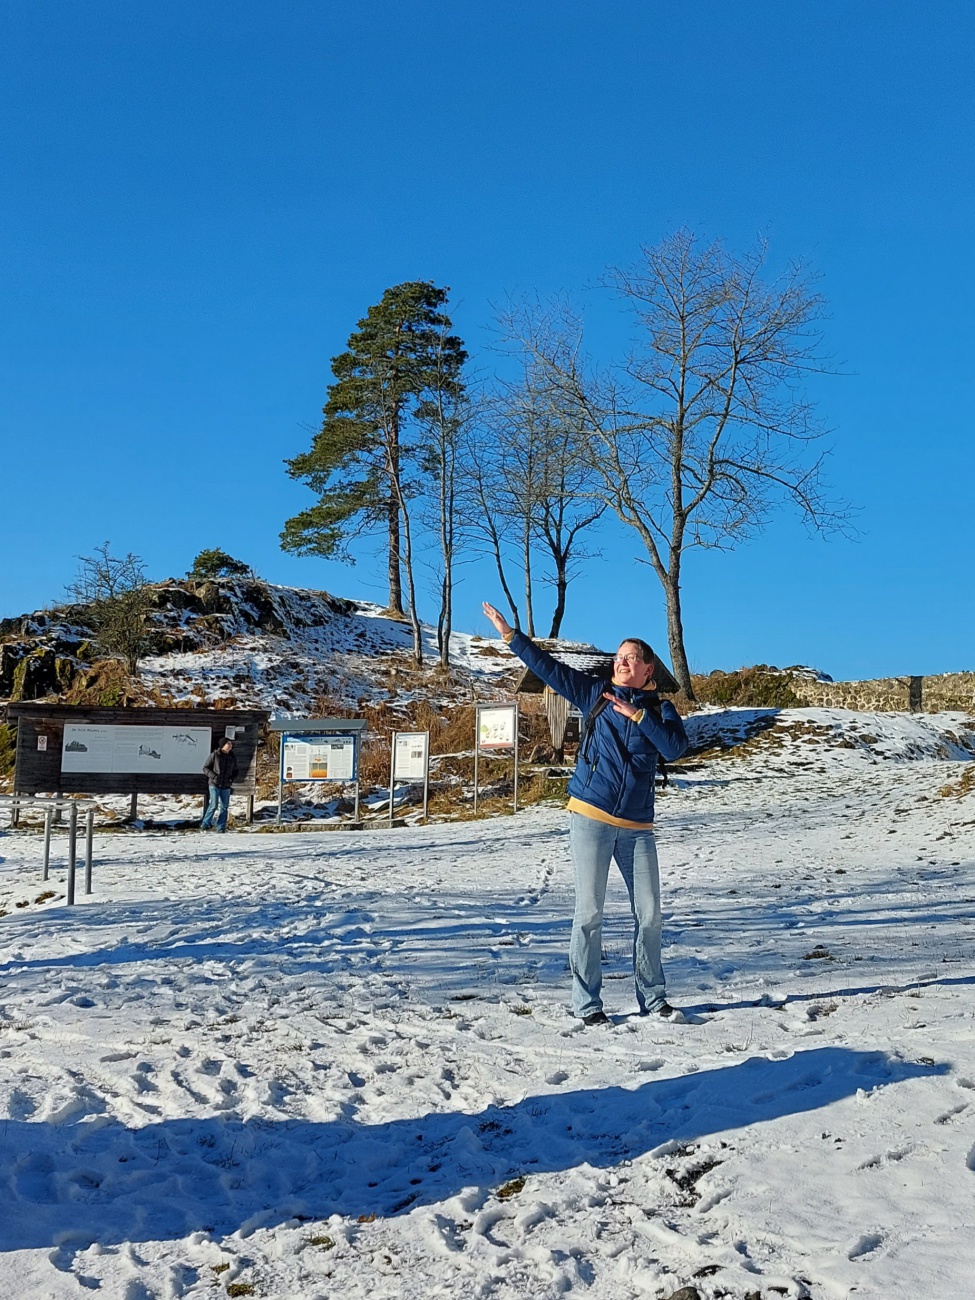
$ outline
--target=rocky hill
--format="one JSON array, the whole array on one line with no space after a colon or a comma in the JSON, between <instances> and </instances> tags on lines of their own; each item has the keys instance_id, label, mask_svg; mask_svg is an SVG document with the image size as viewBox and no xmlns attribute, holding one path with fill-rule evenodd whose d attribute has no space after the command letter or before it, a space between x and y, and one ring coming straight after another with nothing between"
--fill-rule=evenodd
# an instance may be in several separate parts
<instances>
[{"instance_id":1,"label":"rocky hill","mask_svg":"<svg viewBox=\"0 0 975 1300\"><path fill-rule=\"evenodd\" d=\"M150 647L133 679L119 662L98 657L90 606L72 604L0 620L0 703L45 699L88 704L199 704L264 707L275 713L298 713L316 708L322 700L347 705L408 697L435 684L438 697L469 701L507 683L516 666L498 642L458 632L450 638L450 672L440 671L433 629L424 628L426 664L420 671L413 665L411 629L373 604L339 598L324 592L276 586L254 579L172 580L150 585Z\"/></svg>"}]
</instances>

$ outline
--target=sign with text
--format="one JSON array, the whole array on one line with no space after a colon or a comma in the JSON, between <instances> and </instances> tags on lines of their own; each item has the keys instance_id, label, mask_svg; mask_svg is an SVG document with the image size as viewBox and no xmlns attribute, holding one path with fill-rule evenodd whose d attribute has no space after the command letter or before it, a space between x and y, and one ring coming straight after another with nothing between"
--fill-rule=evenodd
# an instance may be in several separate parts
<instances>
[{"instance_id":1,"label":"sign with text","mask_svg":"<svg viewBox=\"0 0 975 1300\"><path fill-rule=\"evenodd\" d=\"M415 781L424 779L426 774L429 742L429 733L424 732L416 733L396 733L393 760L393 780Z\"/></svg>"},{"instance_id":2,"label":"sign with text","mask_svg":"<svg viewBox=\"0 0 975 1300\"><path fill-rule=\"evenodd\" d=\"M281 782L331 781L357 781L358 738L356 734L284 734L281 740Z\"/></svg>"},{"instance_id":3,"label":"sign with text","mask_svg":"<svg viewBox=\"0 0 975 1300\"><path fill-rule=\"evenodd\" d=\"M477 712L477 747L482 750L514 748L517 734L517 706L479 706Z\"/></svg>"},{"instance_id":4,"label":"sign with text","mask_svg":"<svg viewBox=\"0 0 975 1300\"><path fill-rule=\"evenodd\" d=\"M71 724L66 722L63 733L61 771L68 773L130 773L191 774L200 773L209 755L211 746L211 728L205 727Z\"/></svg>"}]
</instances>

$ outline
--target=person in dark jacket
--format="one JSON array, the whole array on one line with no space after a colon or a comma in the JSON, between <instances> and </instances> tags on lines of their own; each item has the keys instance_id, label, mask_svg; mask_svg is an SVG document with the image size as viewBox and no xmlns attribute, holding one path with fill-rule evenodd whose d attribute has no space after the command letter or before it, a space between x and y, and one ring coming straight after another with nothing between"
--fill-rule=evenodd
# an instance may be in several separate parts
<instances>
[{"instance_id":1,"label":"person in dark jacket","mask_svg":"<svg viewBox=\"0 0 975 1300\"><path fill-rule=\"evenodd\" d=\"M210 755L202 769L207 776L209 787L209 798L207 807L201 823L201 830L210 830L213 824L214 815L217 814L216 831L225 833L229 809L229 803L233 785L238 775L238 763L233 751L233 741L227 737Z\"/></svg>"},{"instance_id":2,"label":"person in dark jacket","mask_svg":"<svg viewBox=\"0 0 975 1300\"><path fill-rule=\"evenodd\" d=\"M522 633L512 629L496 609L485 602L483 611L516 655L549 687L569 700L582 713L584 731L575 770L569 783L570 845L575 881L575 906L569 956L573 1013L588 1025L608 1024L601 997L601 939L603 912L610 862L615 859L626 886L634 919L633 969L639 1013L672 1016L676 1013L667 1000L661 956L662 921L658 866L654 834L654 780L659 755L667 762L683 755L689 741L675 706L659 699L653 675L656 661L651 647L637 637L623 641L615 657L611 683L561 664Z\"/></svg>"}]
</instances>

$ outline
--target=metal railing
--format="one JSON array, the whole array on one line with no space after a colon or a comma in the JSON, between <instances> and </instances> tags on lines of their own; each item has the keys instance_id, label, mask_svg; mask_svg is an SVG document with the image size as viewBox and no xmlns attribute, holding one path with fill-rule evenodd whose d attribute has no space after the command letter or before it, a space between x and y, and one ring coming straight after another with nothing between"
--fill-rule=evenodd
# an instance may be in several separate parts
<instances>
[{"instance_id":1,"label":"metal railing","mask_svg":"<svg viewBox=\"0 0 975 1300\"><path fill-rule=\"evenodd\" d=\"M93 801L44 796L14 794L0 796L0 811L9 807L11 826L17 825L21 810L40 810L44 817L43 881L49 880L52 830L54 824L61 822L61 813L67 810L68 855L66 904L75 904L79 810L85 813L85 841L84 894L92 894L92 873L94 817L95 806Z\"/></svg>"}]
</instances>

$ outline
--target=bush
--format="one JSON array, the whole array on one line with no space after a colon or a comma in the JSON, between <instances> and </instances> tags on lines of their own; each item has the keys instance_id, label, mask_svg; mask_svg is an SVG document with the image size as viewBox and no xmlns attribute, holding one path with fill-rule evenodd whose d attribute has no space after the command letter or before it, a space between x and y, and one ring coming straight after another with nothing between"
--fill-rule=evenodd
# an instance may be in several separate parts
<instances>
[{"instance_id":1,"label":"bush","mask_svg":"<svg viewBox=\"0 0 975 1300\"><path fill-rule=\"evenodd\" d=\"M15 764L17 727L11 724L0 724L0 779L12 775Z\"/></svg>"},{"instance_id":2,"label":"bush","mask_svg":"<svg viewBox=\"0 0 975 1300\"><path fill-rule=\"evenodd\" d=\"M79 557L80 567L74 582L68 589L73 599L88 606L86 620L94 630L96 646L103 655L122 658L131 673L135 673L139 660L150 648L149 616L151 605L142 559L131 553L121 558L111 554L109 541L96 548L93 556Z\"/></svg>"},{"instance_id":3,"label":"bush","mask_svg":"<svg viewBox=\"0 0 975 1300\"><path fill-rule=\"evenodd\" d=\"M220 548L203 549L195 558L193 564L186 576L192 579L207 580L230 577L253 577L253 572L250 566L236 559Z\"/></svg>"},{"instance_id":4,"label":"bush","mask_svg":"<svg viewBox=\"0 0 975 1300\"><path fill-rule=\"evenodd\" d=\"M693 685L698 702L726 707L779 708L802 707L803 701L792 688L793 677L791 673L771 669L765 665L758 665L728 673L716 671L707 676L693 677Z\"/></svg>"}]
</instances>

